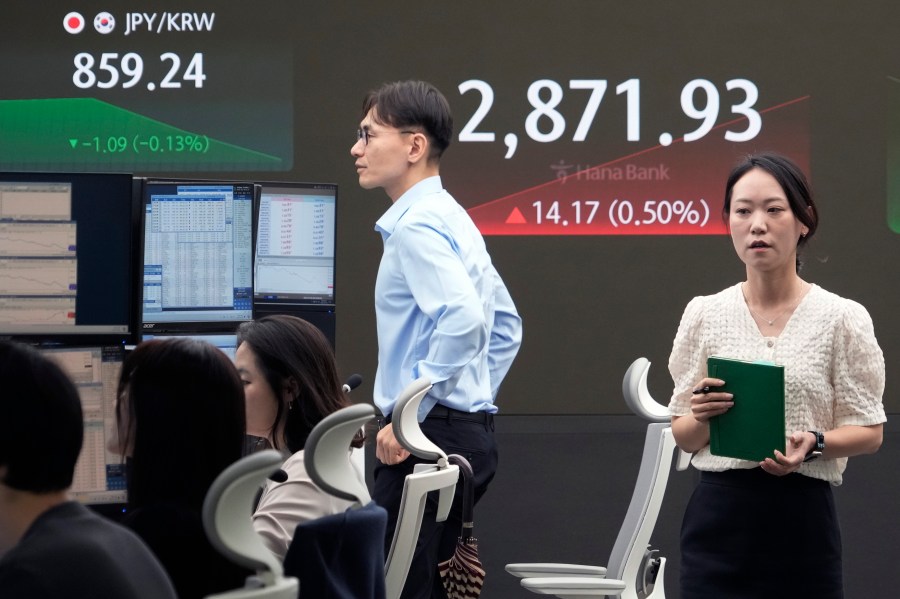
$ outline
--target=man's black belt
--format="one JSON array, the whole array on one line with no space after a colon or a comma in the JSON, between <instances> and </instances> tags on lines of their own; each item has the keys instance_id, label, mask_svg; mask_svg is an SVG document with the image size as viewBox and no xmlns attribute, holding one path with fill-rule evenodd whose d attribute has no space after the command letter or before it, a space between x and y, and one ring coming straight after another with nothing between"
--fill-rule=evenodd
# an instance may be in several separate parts
<instances>
[{"instance_id":1,"label":"man's black belt","mask_svg":"<svg viewBox=\"0 0 900 599\"><path fill-rule=\"evenodd\" d=\"M475 422L490 425L493 421L493 414L484 411L474 412L467 412L454 409L437 403L428 414L425 419L436 419L461 420Z\"/></svg>"}]
</instances>

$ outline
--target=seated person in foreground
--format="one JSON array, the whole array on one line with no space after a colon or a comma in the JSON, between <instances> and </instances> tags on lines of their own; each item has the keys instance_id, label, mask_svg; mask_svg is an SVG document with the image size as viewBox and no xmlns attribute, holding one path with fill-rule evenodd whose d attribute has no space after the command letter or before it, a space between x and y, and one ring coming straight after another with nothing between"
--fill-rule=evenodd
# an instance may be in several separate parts
<instances>
[{"instance_id":1,"label":"seated person in foreground","mask_svg":"<svg viewBox=\"0 0 900 599\"><path fill-rule=\"evenodd\" d=\"M119 382L117 410L119 450L126 458L129 515L122 521L148 544L165 568L181 599L191 599L242 587L250 571L231 562L210 544L202 524L202 506L209 487L223 470L241 457L245 430L243 390L236 369L226 354L208 343L187 338L143 341L126 359Z\"/></svg>"},{"instance_id":2,"label":"seated person in foreground","mask_svg":"<svg viewBox=\"0 0 900 599\"><path fill-rule=\"evenodd\" d=\"M298 524L346 510L352 503L323 491L313 483L305 469L303 448L311 431L326 416L350 404L342 389L332 349L324 334L307 321L293 316L275 315L244 323L238 329L238 343L235 362L243 382L246 401L248 434L267 439L268 445L284 453L286 459L282 467L288 478L282 482L267 481L253 518L254 527L263 537L266 545L280 558L284 558ZM353 440L353 448L362 448L363 438L362 433ZM363 472L359 471L360 480L365 484Z\"/></svg>"},{"instance_id":3,"label":"seated person in foreground","mask_svg":"<svg viewBox=\"0 0 900 599\"><path fill-rule=\"evenodd\" d=\"M68 497L83 438L83 419L80 399L76 388L61 368L30 347L0 341L0 376L4 383L0 396L0 597L7 599L40 599L96 597L123 599L175 599L175 592L162 567L150 551L134 533L96 514Z\"/></svg>"}]
</instances>

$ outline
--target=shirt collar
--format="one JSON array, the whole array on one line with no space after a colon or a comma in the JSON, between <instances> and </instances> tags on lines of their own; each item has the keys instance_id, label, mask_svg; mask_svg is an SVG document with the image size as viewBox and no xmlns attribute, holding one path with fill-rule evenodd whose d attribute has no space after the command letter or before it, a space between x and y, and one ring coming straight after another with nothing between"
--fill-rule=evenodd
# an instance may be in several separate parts
<instances>
[{"instance_id":1,"label":"shirt collar","mask_svg":"<svg viewBox=\"0 0 900 599\"><path fill-rule=\"evenodd\" d=\"M376 223L375 230L380 232L385 239L392 234L402 216L419 200L424 196L442 191L443 187L440 176L433 176L421 180L410 188L394 202Z\"/></svg>"}]
</instances>

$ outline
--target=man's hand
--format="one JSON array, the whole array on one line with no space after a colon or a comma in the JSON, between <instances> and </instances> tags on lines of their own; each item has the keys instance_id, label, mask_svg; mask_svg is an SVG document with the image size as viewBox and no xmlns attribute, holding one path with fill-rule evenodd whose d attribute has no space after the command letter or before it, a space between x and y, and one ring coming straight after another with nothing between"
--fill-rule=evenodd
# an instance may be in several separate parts
<instances>
[{"instance_id":1,"label":"man's hand","mask_svg":"<svg viewBox=\"0 0 900 599\"><path fill-rule=\"evenodd\" d=\"M392 428L392 424L387 424L377 433L376 442L376 458L383 463L387 465L394 465L402 462L411 454L401 446L394 435Z\"/></svg>"}]
</instances>

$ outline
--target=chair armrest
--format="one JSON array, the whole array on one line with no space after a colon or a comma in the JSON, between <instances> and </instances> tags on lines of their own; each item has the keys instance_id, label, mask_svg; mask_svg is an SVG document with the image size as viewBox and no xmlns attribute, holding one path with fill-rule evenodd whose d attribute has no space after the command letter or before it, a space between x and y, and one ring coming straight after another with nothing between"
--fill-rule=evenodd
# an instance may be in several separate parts
<instances>
[{"instance_id":1,"label":"chair armrest","mask_svg":"<svg viewBox=\"0 0 900 599\"><path fill-rule=\"evenodd\" d=\"M601 597L621 594L626 588L625 582L621 580L593 577L543 577L539 578L526 578L521 580L521 586L538 594L555 595L570 597L575 595L589 597Z\"/></svg>"},{"instance_id":2,"label":"chair armrest","mask_svg":"<svg viewBox=\"0 0 900 599\"><path fill-rule=\"evenodd\" d=\"M685 471L690 464L693 454L683 451L685 450L678 449L676 459L676 471Z\"/></svg>"},{"instance_id":3,"label":"chair armrest","mask_svg":"<svg viewBox=\"0 0 900 599\"><path fill-rule=\"evenodd\" d=\"M290 577L281 579L274 584L275 585L256 588L250 587L240 588L207 596L203 599L297 599L299 591L299 586L297 578Z\"/></svg>"},{"instance_id":4,"label":"chair armrest","mask_svg":"<svg viewBox=\"0 0 900 599\"><path fill-rule=\"evenodd\" d=\"M569 577L604 577L607 571L605 567L575 564L553 563L515 563L506 565L505 570L514 576L521 578Z\"/></svg>"}]
</instances>

